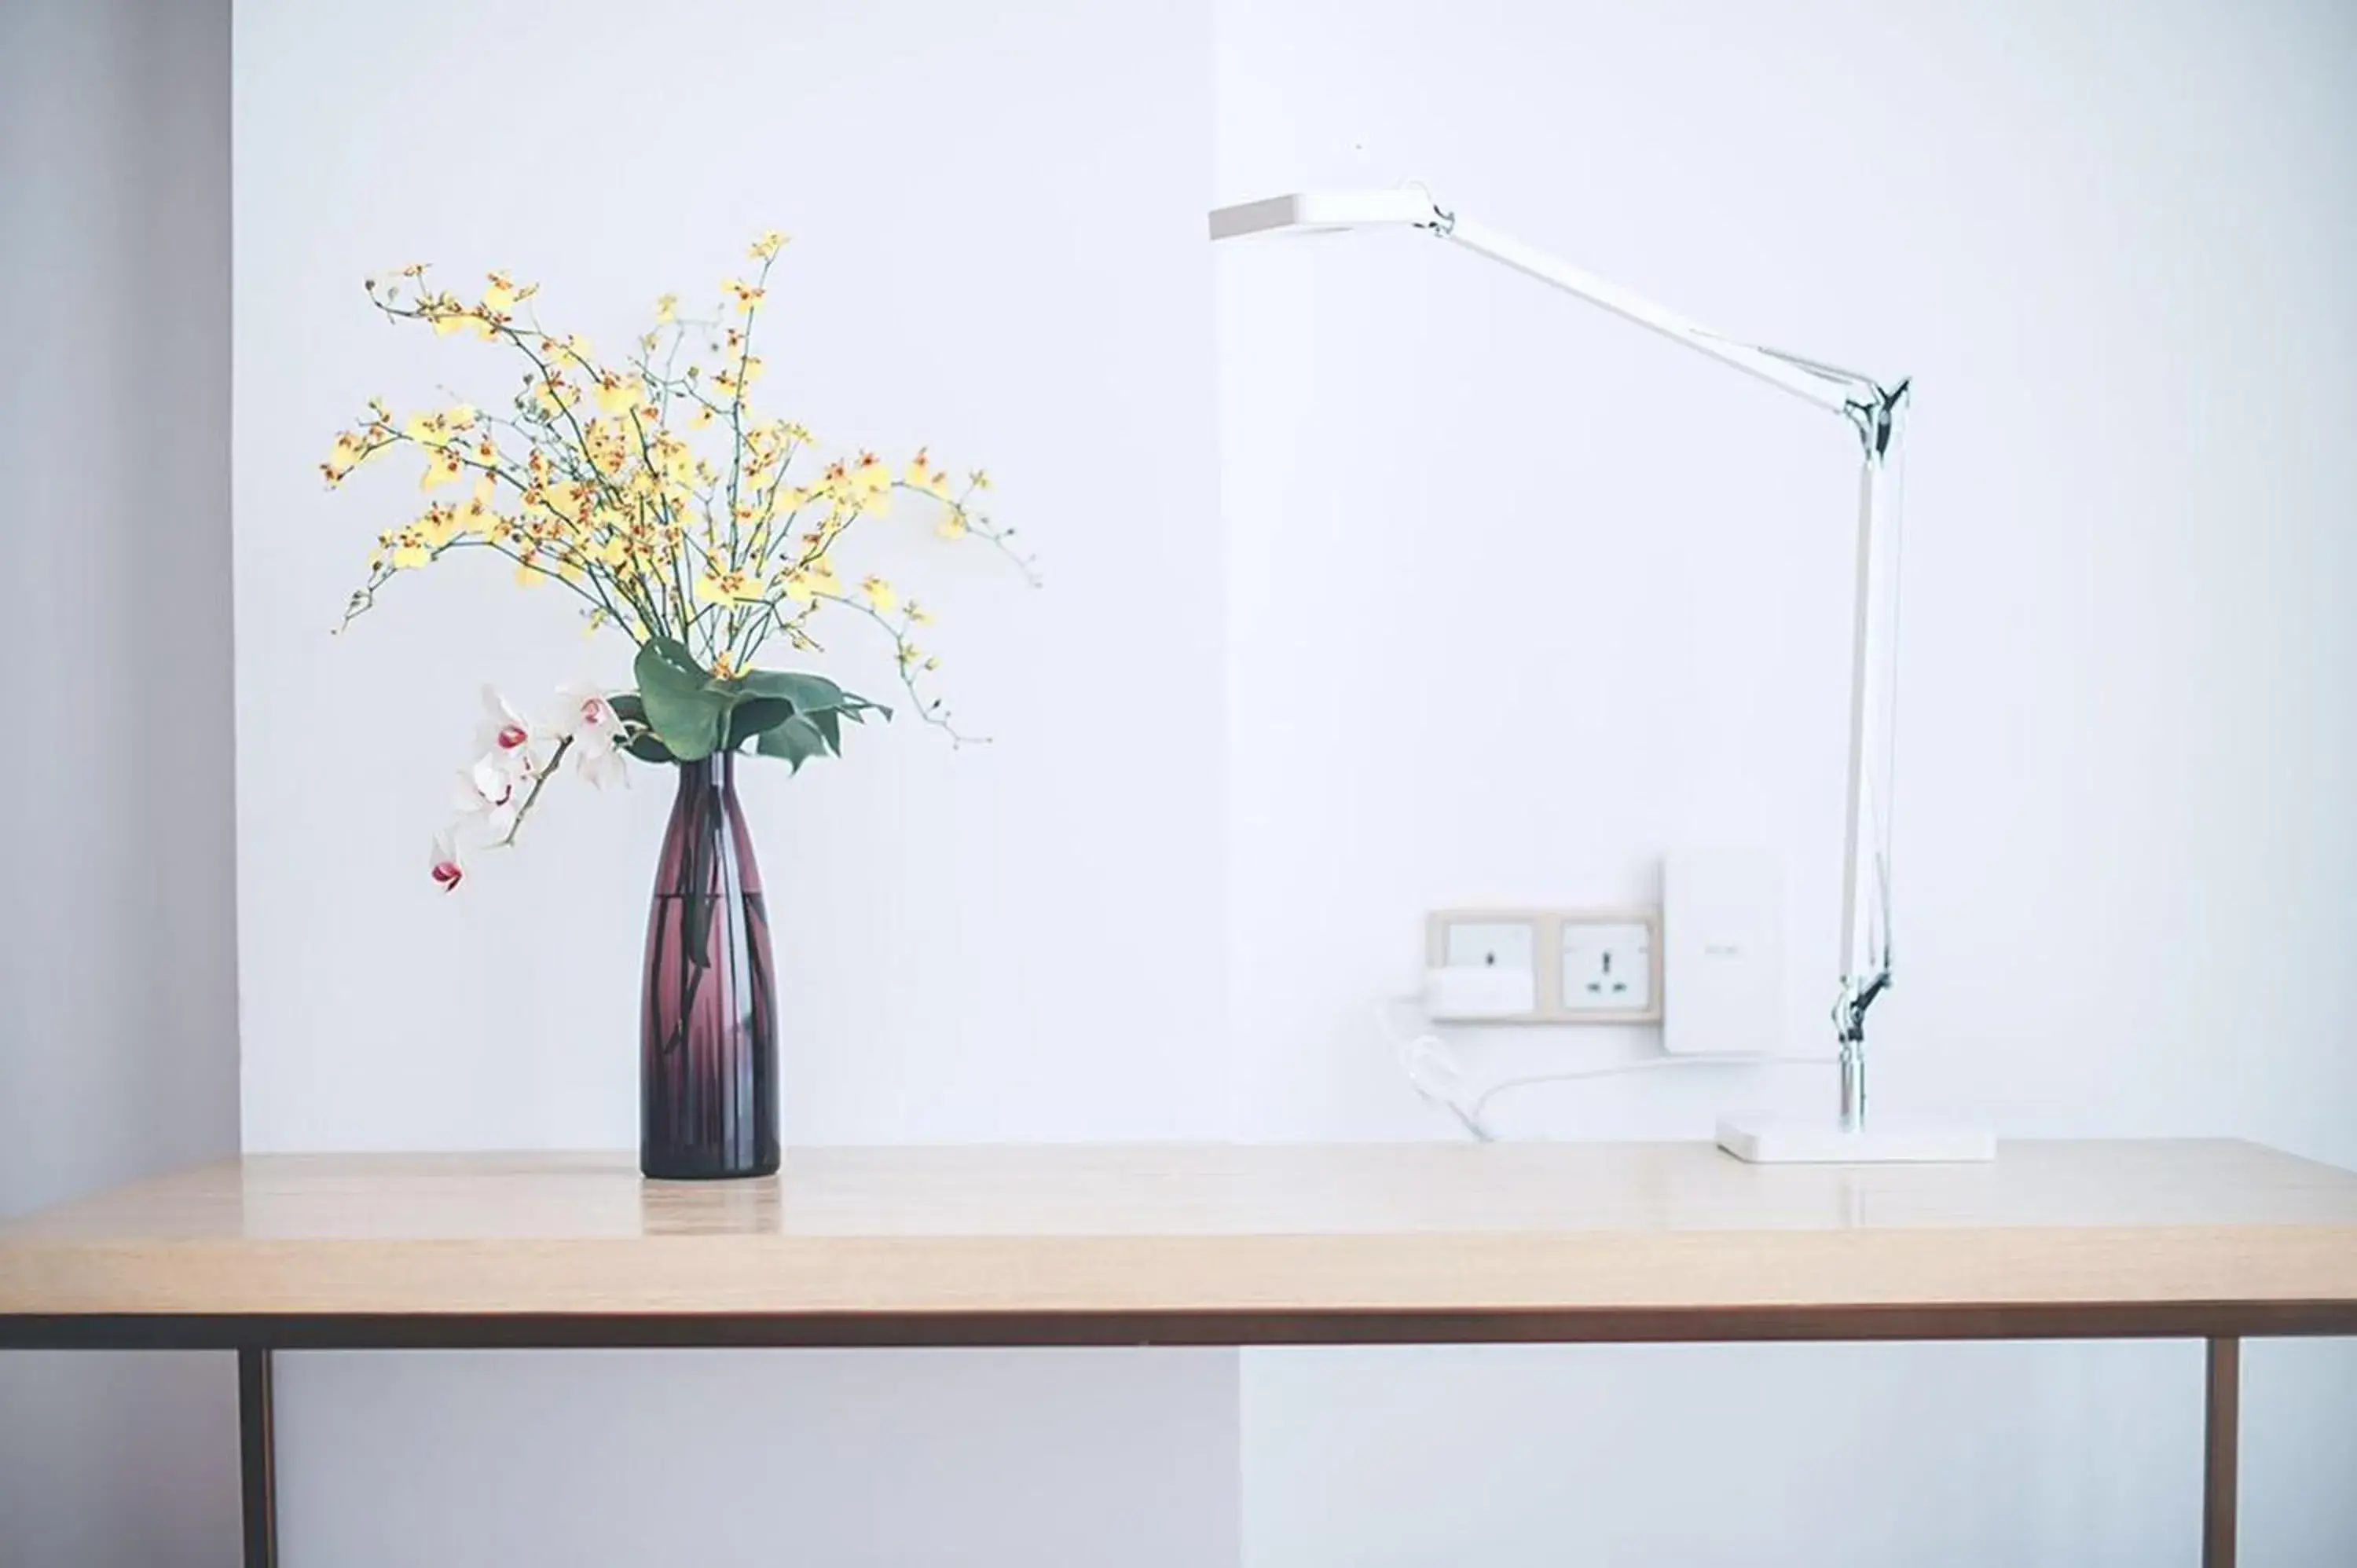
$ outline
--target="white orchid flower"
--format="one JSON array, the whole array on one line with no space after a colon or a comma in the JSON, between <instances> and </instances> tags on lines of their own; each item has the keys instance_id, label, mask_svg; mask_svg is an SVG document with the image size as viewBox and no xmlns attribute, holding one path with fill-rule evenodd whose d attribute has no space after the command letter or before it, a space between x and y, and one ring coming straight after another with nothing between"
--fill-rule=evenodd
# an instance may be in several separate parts
<instances>
[{"instance_id":1,"label":"white orchid flower","mask_svg":"<svg viewBox=\"0 0 2357 1568\"><path fill-rule=\"evenodd\" d=\"M478 746L513 777L538 773L544 766L548 748L545 733L536 728L492 687L487 684L481 689L485 714L478 733Z\"/></svg>"},{"instance_id":2,"label":"white orchid flower","mask_svg":"<svg viewBox=\"0 0 2357 1568\"><path fill-rule=\"evenodd\" d=\"M594 686L571 682L557 689L563 706L551 729L560 738L570 738L577 750L611 751L620 745L623 734L621 722L607 695Z\"/></svg>"},{"instance_id":3,"label":"white orchid flower","mask_svg":"<svg viewBox=\"0 0 2357 1568\"><path fill-rule=\"evenodd\" d=\"M627 783L629 771L626 754L618 747L608 746L601 749L580 749L576 742L577 760L575 769L587 783L601 789L610 783Z\"/></svg>"},{"instance_id":4,"label":"white orchid flower","mask_svg":"<svg viewBox=\"0 0 2357 1568\"><path fill-rule=\"evenodd\" d=\"M466 869L457 845L454 830L446 829L435 837L430 863L430 874L435 883L446 893L456 891L466 875Z\"/></svg>"},{"instance_id":5,"label":"white orchid flower","mask_svg":"<svg viewBox=\"0 0 2357 1568\"><path fill-rule=\"evenodd\" d=\"M495 750L458 775L456 802L463 822L478 824L488 842L497 843L504 838L514 825L522 797L522 786L507 756Z\"/></svg>"},{"instance_id":6,"label":"white orchid flower","mask_svg":"<svg viewBox=\"0 0 2357 1568\"><path fill-rule=\"evenodd\" d=\"M627 781L627 763L621 747L624 737L623 724L605 693L586 684L569 684L558 690L564 706L552 727L556 736L570 742L578 774L592 786L603 789L608 782Z\"/></svg>"}]
</instances>

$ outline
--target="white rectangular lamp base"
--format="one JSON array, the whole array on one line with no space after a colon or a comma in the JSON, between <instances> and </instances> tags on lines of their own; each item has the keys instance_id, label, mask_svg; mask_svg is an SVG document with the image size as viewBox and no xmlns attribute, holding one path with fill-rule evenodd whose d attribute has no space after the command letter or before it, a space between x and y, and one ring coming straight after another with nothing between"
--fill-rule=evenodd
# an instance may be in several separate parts
<instances>
[{"instance_id":1,"label":"white rectangular lamp base","mask_svg":"<svg viewBox=\"0 0 2357 1568\"><path fill-rule=\"evenodd\" d=\"M1846 1130L1835 1121L1731 1119L1720 1121L1716 1137L1718 1146L1735 1158L1755 1164L1856 1164L1985 1162L1995 1158L1995 1136L1986 1130L1900 1121L1874 1121L1863 1129Z\"/></svg>"}]
</instances>

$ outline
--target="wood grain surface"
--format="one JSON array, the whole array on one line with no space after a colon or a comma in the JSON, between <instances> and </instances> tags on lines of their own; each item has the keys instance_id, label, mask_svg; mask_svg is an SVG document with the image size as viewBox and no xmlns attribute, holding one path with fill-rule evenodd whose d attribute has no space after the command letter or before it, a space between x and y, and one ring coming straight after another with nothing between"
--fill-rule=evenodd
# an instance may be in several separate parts
<instances>
[{"instance_id":1,"label":"wood grain surface","mask_svg":"<svg viewBox=\"0 0 2357 1568\"><path fill-rule=\"evenodd\" d=\"M1239 1314L1338 1322L1366 1315L1612 1314L1738 1309L1813 1313L2291 1304L2357 1308L2357 1175L2245 1144L2219 1141L2007 1143L1993 1164L1943 1166L1752 1166L1701 1144L1023 1146L790 1150L778 1177L743 1184L649 1184L626 1155L255 1155L138 1184L0 1227L0 1316L303 1315L693 1316L747 1315L1056 1318Z\"/></svg>"}]
</instances>

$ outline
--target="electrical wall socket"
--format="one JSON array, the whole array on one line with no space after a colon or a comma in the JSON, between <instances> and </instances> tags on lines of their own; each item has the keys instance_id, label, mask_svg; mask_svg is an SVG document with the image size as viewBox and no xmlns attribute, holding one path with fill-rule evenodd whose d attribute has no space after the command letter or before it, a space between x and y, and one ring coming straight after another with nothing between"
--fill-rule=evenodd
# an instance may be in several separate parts
<instances>
[{"instance_id":1,"label":"electrical wall socket","mask_svg":"<svg viewBox=\"0 0 2357 1568\"><path fill-rule=\"evenodd\" d=\"M1652 928L1642 920L1575 920L1566 918L1560 927L1560 1004L1564 1012L1589 1015L1607 1014L1642 1015L1653 1010L1656 1000L1654 944Z\"/></svg>"},{"instance_id":2,"label":"electrical wall socket","mask_svg":"<svg viewBox=\"0 0 2357 1568\"><path fill-rule=\"evenodd\" d=\"M1447 926L1440 966L1450 968L1476 967L1535 972L1538 947L1536 924L1527 920L1488 921L1471 918L1452 922Z\"/></svg>"},{"instance_id":3,"label":"electrical wall socket","mask_svg":"<svg viewBox=\"0 0 2357 1568\"><path fill-rule=\"evenodd\" d=\"M1662 1016L1660 912L1646 908L1600 908L1565 910L1473 908L1434 912L1427 918L1426 964L1434 971L1520 971L1529 974L1529 1011L1467 1013L1454 1020L1520 1023L1652 1023ZM1453 993L1453 988L1426 987L1432 994Z\"/></svg>"}]
</instances>

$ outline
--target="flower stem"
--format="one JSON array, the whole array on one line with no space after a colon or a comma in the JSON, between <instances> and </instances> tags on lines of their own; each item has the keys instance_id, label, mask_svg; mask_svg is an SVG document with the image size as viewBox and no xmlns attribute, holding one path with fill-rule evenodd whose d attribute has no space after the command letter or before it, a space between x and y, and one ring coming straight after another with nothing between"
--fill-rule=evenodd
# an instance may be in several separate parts
<instances>
[{"instance_id":1,"label":"flower stem","mask_svg":"<svg viewBox=\"0 0 2357 1568\"><path fill-rule=\"evenodd\" d=\"M573 737L569 736L560 739L546 767L534 774L532 786L504 836L498 840L494 847L509 847L512 845L519 831L539 798L547 780L554 775L562 759L573 743Z\"/></svg>"}]
</instances>

